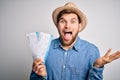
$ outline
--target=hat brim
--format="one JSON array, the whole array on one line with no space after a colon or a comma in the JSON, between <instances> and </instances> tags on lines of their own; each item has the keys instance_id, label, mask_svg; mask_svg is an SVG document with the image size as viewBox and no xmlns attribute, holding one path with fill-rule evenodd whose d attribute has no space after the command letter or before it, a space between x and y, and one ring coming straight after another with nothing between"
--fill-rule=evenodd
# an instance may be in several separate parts
<instances>
[{"instance_id":1,"label":"hat brim","mask_svg":"<svg viewBox=\"0 0 120 80\"><path fill-rule=\"evenodd\" d=\"M87 19L85 15L84 16L83 12L81 12L78 8L74 7L66 6L61 6L63 7L59 7L54 10L52 16L54 24L57 26L57 17L60 12L66 9L70 10L74 12L80 17L81 21L81 25L82 27L80 31L78 32L80 32L86 27L87 23Z\"/></svg>"}]
</instances>

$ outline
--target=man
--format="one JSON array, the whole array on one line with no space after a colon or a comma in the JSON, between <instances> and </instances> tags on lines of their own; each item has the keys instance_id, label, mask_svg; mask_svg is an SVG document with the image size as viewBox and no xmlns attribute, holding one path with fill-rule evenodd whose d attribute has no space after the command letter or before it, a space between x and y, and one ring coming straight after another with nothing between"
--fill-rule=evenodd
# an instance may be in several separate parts
<instances>
[{"instance_id":1,"label":"man","mask_svg":"<svg viewBox=\"0 0 120 80\"><path fill-rule=\"evenodd\" d=\"M120 58L120 51L118 51L110 55L110 53L111 49L108 50L106 54L102 57L100 57L99 51L97 47L94 45L86 41L81 39L78 37L78 33L82 31L85 27L87 23L87 21L86 17L77 7L74 3L70 2L69 2L63 6L59 7L56 9L54 11L52 17L53 15L53 20L58 30L60 37L52 41L47 59L45 65L43 63L41 59L37 58L33 63L32 72L30 78L30 80L101 80L103 79L103 75L102 75L104 67L104 65L116 59Z\"/></svg>"}]
</instances>

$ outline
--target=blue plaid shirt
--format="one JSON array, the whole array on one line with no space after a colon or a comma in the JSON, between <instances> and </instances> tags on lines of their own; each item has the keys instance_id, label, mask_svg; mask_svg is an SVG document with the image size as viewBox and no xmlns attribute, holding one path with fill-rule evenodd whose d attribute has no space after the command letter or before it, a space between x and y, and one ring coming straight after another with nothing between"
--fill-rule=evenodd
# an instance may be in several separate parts
<instances>
[{"instance_id":1,"label":"blue plaid shirt","mask_svg":"<svg viewBox=\"0 0 120 80\"><path fill-rule=\"evenodd\" d=\"M98 48L94 45L86 41L81 39L78 36L77 40L73 46L74 47L72 47L68 50L67 51L63 49L59 38L52 41L48 55L45 65L46 65L47 72L47 76L45 77L43 77L39 76L32 71L31 73L30 80L102 80L103 78L103 74L102 76L103 70L105 68L97 68L93 66L93 65L97 58L101 57L100 56Z\"/></svg>"}]
</instances>

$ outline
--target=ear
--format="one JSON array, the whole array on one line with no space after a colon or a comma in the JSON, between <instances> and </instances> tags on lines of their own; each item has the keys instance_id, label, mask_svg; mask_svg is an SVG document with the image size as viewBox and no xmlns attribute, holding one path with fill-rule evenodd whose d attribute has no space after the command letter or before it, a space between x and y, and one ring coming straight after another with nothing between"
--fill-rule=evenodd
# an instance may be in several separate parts
<instances>
[{"instance_id":1,"label":"ear","mask_svg":"<svg viewBox=\"0 0 120 80\"><path fill-rule=\"evenodd\" d=\"M82 26L80 22L79 25L79 33L82 29Z\"/></svg>"}]
</instances>

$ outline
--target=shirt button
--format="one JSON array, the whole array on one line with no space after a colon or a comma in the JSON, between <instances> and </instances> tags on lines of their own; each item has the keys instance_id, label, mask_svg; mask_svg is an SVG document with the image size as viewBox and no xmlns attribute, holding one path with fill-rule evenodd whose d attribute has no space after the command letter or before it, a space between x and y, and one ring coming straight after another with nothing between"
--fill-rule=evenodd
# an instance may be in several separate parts
<instances>
[{"instance_id":1,"label":"shirt button","mask_svg":"<svg viewBox=\"0 0 120 80\"><path fill-rule=\"evenodd\" d=\"M67 52L65 52L65 55L67 55Z\"/></svg>"},{"instance_id":2,"label":"shirt button","mask_svg":"<svg viewBox=\"0 0 120 80\"><path fill-rule=\"evenodd\" d=\"M64 64L63 68L64 70L66 66Z\"/></svg>"}]
</instances>

